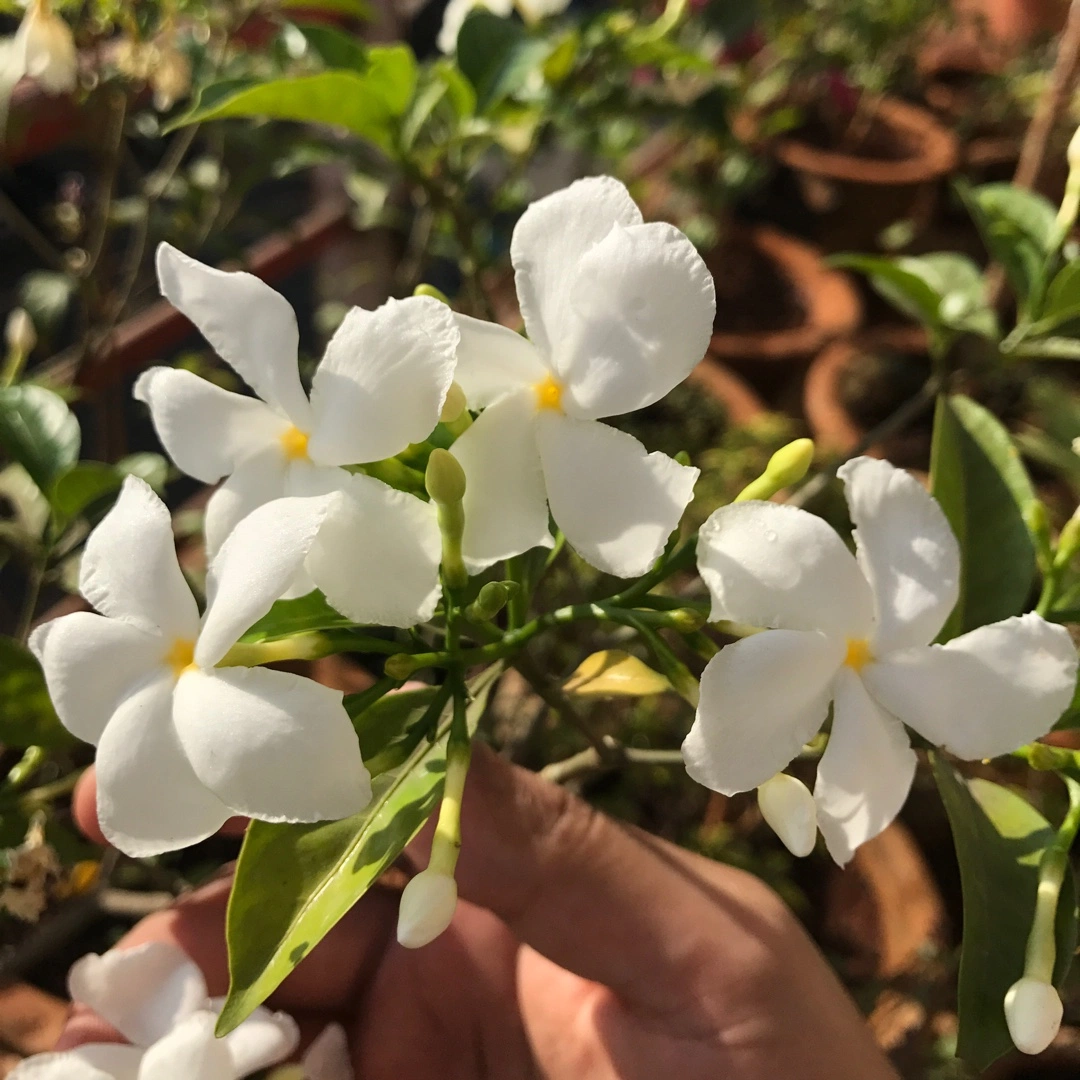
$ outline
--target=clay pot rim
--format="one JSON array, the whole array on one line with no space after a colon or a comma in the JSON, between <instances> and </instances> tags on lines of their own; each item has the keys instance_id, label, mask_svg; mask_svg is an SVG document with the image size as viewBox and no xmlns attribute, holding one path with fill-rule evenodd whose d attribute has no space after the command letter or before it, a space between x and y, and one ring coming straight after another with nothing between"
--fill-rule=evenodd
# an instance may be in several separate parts
<instances>
[{"instance_id":1,"label":"clay pot rim","mask_svg":"<svg viewBox=\"0 0 1080 1080\"><path fill-rule=\"evenodd\" d=\"M821 149L794 137L779 139L774 146L774 153L779 161L791 168L834 180L869 185L903 186L928 182L949 174L956 169L959 159L958 144L955 135L941 124L928 110L900 100L886 97L879 102L876 115L888 125L911 136L920 149L912 156L898 160L874 159L838 151Z\"/></svg>"},{"instance_id":2,"label":"clay pot rim","mask_svg":"<svg viewBox=\"0 0 1080 1080\"><path fill-rule=\"evenodd\" d=\"M838 381L847 363L858 353L884 347L912 353L924 351L927 347L926 333L920 326L889 326L875 328L848 340L837 340L827 345L812 362L807 372L803 390L803 412L812 436L821 449L843 453L850 452L866 434L866 430L855 422L842 404ZM883 446L874 446L868 452L869 456L884 456Z\"/></svg>"},{"instance_id":3,"label":"clay pot rim","mask_svg":"<svg viewBox=\"0 0 1080 1080\"><path fill-rule=\"evenodd\" d=\"M726 407L729 422L736 426L742 426L765 414L768 410L763 400L749 384L720 360L707 355L691 372L687 381L703 390Z\"/></svg>"},{"instance_id":4,"label":"clay pot rim","mask_svg":"<svg viewBox=\"0 0 1080 1080\"><path fill-rule=\"evenodd\" d=\"M850 334L858 327L862 318L862 303L847 274L827 265L820 249L769 226L761 226L733 228L732 235L744 239L778 266L792 284L805 313L804 322L798 326L782 330L735 333L724 331L713 333L708 352L719 359L752 359L782 361L811 356L828 340Z\"/></svg>"}]
</instances>

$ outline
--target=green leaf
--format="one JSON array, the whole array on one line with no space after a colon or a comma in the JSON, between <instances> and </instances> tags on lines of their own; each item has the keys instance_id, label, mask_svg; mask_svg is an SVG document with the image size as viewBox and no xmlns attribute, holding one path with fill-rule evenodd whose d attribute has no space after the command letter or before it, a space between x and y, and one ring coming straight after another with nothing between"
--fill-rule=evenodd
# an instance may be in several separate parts
<instances>
[{"instance_id":1,"label":"green leaf","mask_svg":"<svg viewBox=\"0 0 1080 1080\"><path fill-rule=\"evenodd\" d=\"M13 638L0 637L0 743L18 747L38 745L50 748L69 746L75 741L68 731L63 727L52 705L40 666L28 649Z\"/></svg>"},{"instance_id":2,"label":"green leaf","mask_svg":"<svg viewBox=\"0 0 1080 1080\"><path fill-rule=\"evenodd\" d=\"M286 12L299 12L305 9L315 9L320 12L330 11L342 13L360 19L370 19L373 15L373 10L368 0L287 0L281 6Z\"/></svg>"},{"instance_id":3,"label":"green leaf","mask_svg":"<svg viewBox=\"0 0 1080 1080\"><path fill-rule=\"evenodd\" d=\"M367 891L407 845L439 803L443 786L450 716L442 716L433 744L422 742L399 768L374 777L372 801L364 811L343 821L312 825L271 824L255 821L249 826L237 867L227 915L230 991L218 1023L219 1035L235 1029L266 998ZM468 708L469 729L474 732L486 704L488 693L501 669L495 664L471 682L473 699Z\"/></svg>"},{"instance_id":4,"label":"green leaf","mask_svg":"<svg viewBox=\"0 0 1080 1080\"><path fill-rule=\"evenodd\" d=\"M422 723L429 709L441 693L437 687L425 687L421 689L388 693L362 712L355 714L350 701L362 698L363 694L349 695L343 701L353 721L360 741L361 755L374 776L400 766L414 750L424 736L430 734Z\"/></svg>"},{"instance_id":5,"label":"green leaf","mask_svg":"<svg viewBox=\"0 0 1080 1080\"><path fill-rule=\"evenodd\" d=\"M950 823L960 869L963 900L963 939L959 977L959 1023L957 1055L981 1071L1012 1047L1003 1012L1004 993L1023 974L1025 947L1034 912L1040 854L1056 834L1044 818L1029 803L1004 787L979 779L964 782L948 762L933 755L934 774ZM1060 986L1074 955L1077 930L1075 883L1070 871L1063 885L1057 917L1057 962L1054 981Z\"/></svg>"},{"instance_id":6,"label":"green leaf","mask_svg":"<svg viewBox=\"0 0 1080 1080\"><path fill-rule=\"evenodd\" d=\"M891 258L879 256L844 255L832 257L829 261L831 265L856 270L866 275L875 289L887 300L901 311L927 326L934 328L940 325L939 308L944 294L919 260Z\"/></svg>"},{"instance_id":7,"label":"green leaf","mask_svg":"<svg viewBox=\"0 0 1080 1080\"><path fill-rule=\"evenodd\" d=\"M367 49L355 36L334 28L320 24L306 24L295 27L307 42L309 48L322 62L327 68L363 71L367 65Z\"/></svg>"},{"instance_id":8,"label":"green leaf","mask_svg":"<svg viewBox=\"0 0 1080 1080\"><path fill-rule=\"evenodd\" d=\"M1054 248L1056 232L1056 209L1041 195L1004 183L992 183L973 188L963 185L958 188L992 257L1003 266L1018 300L1021 310L1026 312L1030 301L1035 300L1042 291L1048 259Z\"/></svg>"},{"instance_id":9,"label":"green leaf","mask_svg":"<svg viewBox=\"0 0 1080 1080\"><path fill-rule=\"evenodd\" d=\"M245 643L257 643L277 640L303 632L330 629L348 628L356 625L330 606L321 591L315 590L300 598L276 601L270 611L247 631L240 640Z\"/></svg>"},{"instance_id":10,"label":"green leaf","mask_svg":"<svg viewBox=\"0 0 1080 1080\"><path fill-rule=\"evenodd\" d=\"M1080 258L1064 266L1053 279L1048 288L1045 302L1039 315L1039 324L1047 323L1047 330L1080 317Z\"/></svg>"},{"instance_id":11,"label":"green leaf","mask_svg":"<svg viewBox=\"0 0 1080 1080\"><path fill-rule=\"evenodd\" d=\"M79 425L74 415L60 396L45 388L31 383L0 389L0 443L11 457L24 467L41 490L48 495L57 478L77 463L81 441Z\"/></svg>"},{"instance_id":12,"label":"green leaf","mask_svg":"<svg viewBox=\"0 0 1080 1080\"><path fill-rule=\"evenodd\" d=\"M483 112L520 90L531 73L541 67L552 47L547 40L530 38L522 24L515 20L497 16L488 11L477 8L470 13L459 32L456 55L459 68L476 90L478 111Z\"/></svg>"},{"instance_id":13,"label":"green leaf","mask_svg":"<svg viewBox=\"0 0 1080 1080\"><path fill-rule=\"evenodd\" d=\"M52 490L50 501L55 511L62 519L71 520L77 517L98 500L118 489L124 477L115 467L100 462L83 461L58 478Z\"/></svg>"},{"instance_id":14,"label":"green leaf","mask_svg":"<svg viewBox=\"0 0 1080 1080\"><path fill-rule=\"evenodd\" d=\"M125 456L116 463L115 467L123 476L130 475L136 476L143 480L159 495L163 496L169 472L169 462L163 455L152 452L140 452Z\"/></svg>"},{"instance_id":15,"label":"green leaf","mask_svg":"<svg viewBox=\"0 0 1080 1080\"><path fill-rule=\"evenodd\" d=\"M962 395L940 396L937 403L931 459L931 486L958 540L962 563L959 600L939 638L943 641L977 627L1020 613L1026 605L1035 575L1035 550L1022 513L1035 497L1027 473L1007 431L988 411Z\"/></svg>"},{"instance_id":16,"label":"green leaf","mask_svg":"<svg viewBox=\"0 0 1080 1080\"><path fill-rule=\"evenodd\" d=\"M169 129L212 120L236 117L276 119L341 126L387 150L392 148L398 119L404 112L412 96L416 78L415 58L407 46L371 47L364 72L330 71L310 76L277 79L257 84L239 84L234 80L204 88L192 110L172 123Z\"/></svg>"}]
</instances>

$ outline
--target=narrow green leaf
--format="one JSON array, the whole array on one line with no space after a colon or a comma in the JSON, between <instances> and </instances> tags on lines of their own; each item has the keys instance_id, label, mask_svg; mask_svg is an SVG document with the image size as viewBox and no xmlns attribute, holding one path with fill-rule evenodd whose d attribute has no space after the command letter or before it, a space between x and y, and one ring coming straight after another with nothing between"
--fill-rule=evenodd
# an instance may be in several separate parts
<instances>
[{"instance_id":1,"label":"narrow green leaf","mask_svg":"<svg viewBox=\"0 0 1080 1080\"><path fill-rule=\"evenodd\" d=\"M450 717L442 716L433 743L422 742L399 768L374 777L372 802L363 812L343 821L312 825L250 824L238 863L227 915L227 931L231 985L218 1025L219 1035L234 1029L261 1003L368 890L416 834L438 804L442 792ZM469 731L475 731L500 668L496 665L487 669L471 683L473 699L468 708Z\"/></svg>"},{"instance_id":2,"label":"narrow green leaf","mask_svg":"<svg viewBox=\"0 0 1080 1080\"><path fill-rule=\"evenodd\" d=\"M1077 317L1080 312L1080 258L1063 267L1051 282L1048 288L1045 302L1039 316L1039 321L1050 320L1054 326Z\"/></svg>"},{"instance_id":3,"label":"narrow green leaf","mask_svg":"<svg viewBox=\"0 0 1080 1080\"><path fill-rule=\"evenodd\" d=\"M944 294L919 260L890 258L881 256L842 255L832 257L829 261L831 265L856 270L866 275L875 289L887 300L901 311L927 326L935 328L940 325L939 308Z\"/></svg>"},{"instance_id":4,"label":"narrow green leaf","mask_svg":"<svg viewBox=\"0 0 1080 1080\"><path fill-rule=\"evenodd\" d=\"M1023 612L1035 577L1035 550L1022 513L1035 497L1017 450L1007 432L990 413L963 395L940 396L935 417L931 464L931 487L961 545L961 570L960 598L939 639L947 640L971 629Z\"/></svg>"},{"instance_id":5,"label":"narrow green leaf","mask_svg":"<svg viewBox=\"0 0 1080 1080\"><path fill-rule=\"evenodd\" d=\"M0 743L17 747L37 745L48 747L63 747L71 745L75 740L62 725L53 707L40 666L28 649L13 638L0 637Z\"/></svg>"},{"instance_id":6,"label":"narrow green leaf","mask_svg":"<svg viewBox=\"0 0 1080 1080\"><path fill-rule=\"evenodd\" d=\"M459 68L476 90L478 111L484 112L521 89L531 72L540 68L553 47L547 40L529 37L523 25L514 19L504 18L479 8L472 11L463 24L458 36L456 57Z\"/></svg>"},{"instance_id":7,"label":"narrow green leaf","mask_svg":"<svg viewBox=\"0 0 1080 1080\"><path fill-rule=\"evenodd\" d=\"M322 62L327 68L363 71L367 65L367 49L355 36L334 28L320 24L304 24L296 27L306 40L310 49Z\"/></svg>"},{"instance_id":8,"label":"narrow green leaf","mask_svg":"<svg viewBox=\"0 0 1080 1080\"><path fill-rule=\"evenodd\" d=\"M74 415L62 397L43 387L31 383L0 389L0 443L13 460L21 464L42 491L48 494L57 478L72 467L78 460L81 439L79 425Z\"/></svg>"},{"instance_id":9,"label":"narrow green leaf","mask_svg":"<svg viewBox=\"0 0 1080 1080\"><path fill-rule=\"evenodd\" d=\"M268 613L248 630L240 640L244 643L257 643L277 640L307 631L348 628L356 625L330 606L321 591L315 590L299 598L277 601Z\"/></svg>"},{"instance_id":10,"label":"narrow green leaf","mask_svg":"<svg viewBox=\"0 0 1080 1080\"><path fill-rule=\"evenodd\" d=\"M1004 993L1023 973L1025 947L1035 907L1039 859L1055 832L1029 803L1004 787L979 779L965 782L947 761L933 755L933 771L950 823L960 869L963 898L963 934L958 993L959 1005L958 1056L981 1071L1012 1048L1003 1010ZM1060 985L1071 964L1076 945L1077 925L1075 883L1071 872L1066 875L1057 916L1057 962L1054 981Z\"/></svg>"},{"instance_id":11,"label":"narrow green leaf","mask_svg":"<svg viewBox=\"0 0 1080 1080\"><path fill-rule=\"evenodd\" d=\"M344 702L356 728L364 761L373 774L379 774L400 766L433 728L425 731L423 722L429 710L440 695L439 688L432 686L414 690L390 692L363 711L355 715L350 707L350 697L358 698L363 695L349 695Z\"/></svg>"}]
</instances>

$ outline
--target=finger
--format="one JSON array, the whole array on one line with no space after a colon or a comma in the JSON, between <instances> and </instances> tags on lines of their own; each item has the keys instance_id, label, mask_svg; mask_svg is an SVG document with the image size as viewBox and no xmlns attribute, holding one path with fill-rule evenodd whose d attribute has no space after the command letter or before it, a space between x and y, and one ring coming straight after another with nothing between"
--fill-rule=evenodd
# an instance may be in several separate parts
<instances>
[{"instance_id":1,"label":"finger","mask_svg":"<svg viewBox=\"0 0 1080 1080\"><path fill-rule=\"evenodd\" d=\"M460 896L497 914L520 939L564 969L610 988L626 1002L689 1029L712 1025L729 1002L717 1000L717 943L723 942L722 963L731 972L757 973L774 958L815 956L782 902L756 878L685 852L613 821L533 773L513 767L479 744L475 750L463 804L462 847L457 873Z\"/></svg>"},{"instance_id":2,"label":"finger","mask_svg":"<svg viewBox=\"0 0 1080 1080\"><path fill-rule=\"evenodd\" d=\"M93 765L86 769L77 782L72 799L72 814L78 828L89 841L108 847L108 841L102 832L99 824L96 798L97 794L95 769ZM247 824L247 819L240 817L232 817L225 822L220 831L223 835L242 836Z\"/></svg>"}]
</instances>

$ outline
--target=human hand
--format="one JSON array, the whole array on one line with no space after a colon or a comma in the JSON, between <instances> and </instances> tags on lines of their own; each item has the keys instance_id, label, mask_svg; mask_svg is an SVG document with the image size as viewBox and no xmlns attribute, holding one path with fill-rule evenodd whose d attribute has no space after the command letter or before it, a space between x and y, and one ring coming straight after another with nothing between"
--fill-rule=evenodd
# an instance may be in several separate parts
<instances>
[{"instance_id":1,"label":"human hand","mask_svg":"<svg viewBox=\"0 0 1080 1080\"><path fill-rule=\"evenodd\" d=\"M270 1003L293 1014L311 1035L333 1019L346 1025L357 1074L363 1080L545 1077L551 1080L652 1080L670 1071L684 1080L896 1080L848 997L801 927L775 894L758 880L604 817L565 791L476 747L463 806L463 847L456 873L461 901L449 930L430 945L415 951L400 947L394 937L398 892L381 886L367 894L282 985ZM227 988L224 921L229 882L218 881L136 926L119 947L157 939L178 944L202 967L215 996ZM101 1020L77 1012L61 1039L62 1048L103 1038ZM94 832L92 780L77 792L76 814L90 833ZM409 850L418 865L425 865L430 827Z\"/></svg>"}]
</instances>

